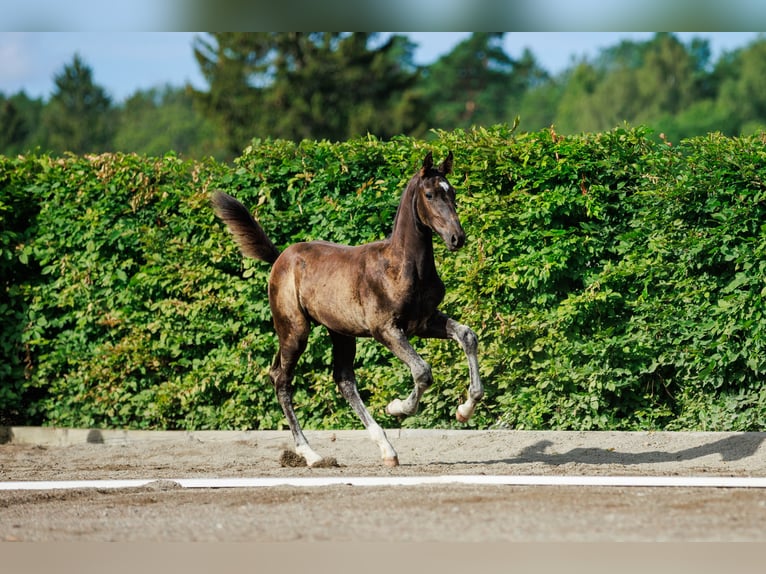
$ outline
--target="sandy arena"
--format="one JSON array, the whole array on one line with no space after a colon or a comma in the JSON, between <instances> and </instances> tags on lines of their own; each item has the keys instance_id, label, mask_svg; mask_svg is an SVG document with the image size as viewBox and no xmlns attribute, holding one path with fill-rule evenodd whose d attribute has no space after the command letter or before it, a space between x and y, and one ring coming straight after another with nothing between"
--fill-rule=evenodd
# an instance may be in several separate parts
<instances>
[{"instance_id":1,"label":"sandy arena","mask_svg":"<svg viewBox=\"0 0 766 574\"><path fill-rule=\"evenodd\" d=\"M244 488L182 488L172 479L191 478L412 476L417 477L469 475L766 477L766 433L663 433L389 430L388 434L399 455L401 466L392 469L382 466L377 448L364 431L307 431L307 437L319 454L337 459L339 466L326 468L284 467L279 463L283 452L292 446L289 432L158 432L13 428L6 428L0 436L0 482L129 479L151 479L152 483L136 488L90 488L30 490L0 490L0 540L12 541L335 542L460 542L766 541L766 488L618 487L471 485L357 486L338 484L332 486Z\"/></svg>"}]
</instances>

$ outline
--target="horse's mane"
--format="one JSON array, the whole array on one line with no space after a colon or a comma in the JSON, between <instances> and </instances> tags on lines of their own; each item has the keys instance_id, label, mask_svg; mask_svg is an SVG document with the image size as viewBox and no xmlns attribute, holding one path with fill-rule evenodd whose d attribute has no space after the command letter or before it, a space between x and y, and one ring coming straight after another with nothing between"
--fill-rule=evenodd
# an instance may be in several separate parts
<instances>
[{"instance_id":1,"label":"horse's mane","mask_svg":"<svg viewBox=\"0 0 766 574\"><path fill-rule=\"evenodd\" d=\"M418 172L410 179L402 195L395 215L392 224L391 229L386 238L390 239L397 226L399 219L403 209L411 209L415 212L414 199L415 191L422 180L422 176L420 172Z\"/></svg>"}]
</instances>

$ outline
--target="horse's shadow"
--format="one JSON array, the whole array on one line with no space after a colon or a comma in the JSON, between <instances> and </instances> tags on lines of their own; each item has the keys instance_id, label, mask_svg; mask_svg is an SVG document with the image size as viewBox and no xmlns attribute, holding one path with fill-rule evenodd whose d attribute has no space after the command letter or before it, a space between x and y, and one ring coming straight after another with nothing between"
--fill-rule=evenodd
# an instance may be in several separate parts
<instances>
[{"instance_id":1,"label":"horse's shadow","mask_svg":"<svg viewBox=\"0 0 766 574\"><path fill-rule=\"evenodd\" d=\"M576 463L588 465L607 465L611 464L628 466L633 465L667 463L693 460L716 454L720 455L722 461L729 462L745 459L754 455L766 438L766 433L744 433L725 437L712 442L672 452L657 450L641 452L621 452L611 449L587 447L575 448L563 453L547 452L554 444L551 440L541 440L522 449L519 454L511 458L483 461L484 464L518 464L541 463L552 466L564 465L570 463Z\"/></svg>"}]
</instances>

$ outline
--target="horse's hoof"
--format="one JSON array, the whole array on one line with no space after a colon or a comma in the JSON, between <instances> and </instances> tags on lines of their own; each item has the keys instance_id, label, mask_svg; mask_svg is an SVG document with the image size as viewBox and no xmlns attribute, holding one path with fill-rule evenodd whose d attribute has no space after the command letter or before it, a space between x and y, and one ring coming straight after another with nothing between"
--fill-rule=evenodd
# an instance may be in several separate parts
<instances>
[{"instance_id":1,"label":"horse's hoof","mask_svg":"<svg viewBox=\"0 0 766 574\"><path fill-rule=\"evenodd\" d=\"M403 416L403 402L399 399L393 399L386 407L386 413L392 416Z\"/></svg>"},{"instance_id":2,"label":"horse's hoof","mask_svg":"<svg viewBox=\"0 0 766 574\"><path fill-rule=\"evenodd\" d=\"M399 461L397 456L390 458L384 458L383 461L385 466L393 468L399 466Z\"/></svg>"},{"instance_id":3,"label":"horse's hoof","mask_svg":"<svg viewBox=\"0 0 766 574\"><path fill-rule=\"evenodd\" d=\"M304 459L304 464L311 468L317 464L324 459L315 452L307 445L303 445L295 448L295 455ZM283 453L283 457L287 456ZM293 466L298 466L296 465L290 465Z\"/></svg>"},{"instance_id":4,"label":"horse's hoof","mask_svg":"<svg viewBox=\"0 0 766 574\"><path fill-rule=\"evenodd\" d=\"M467 423L471 415L469 413L467 416L461 411L461 407L464 405L460 405L457 407L456 414L456 419L461 423Z\"/></svg>"}]
</instances>

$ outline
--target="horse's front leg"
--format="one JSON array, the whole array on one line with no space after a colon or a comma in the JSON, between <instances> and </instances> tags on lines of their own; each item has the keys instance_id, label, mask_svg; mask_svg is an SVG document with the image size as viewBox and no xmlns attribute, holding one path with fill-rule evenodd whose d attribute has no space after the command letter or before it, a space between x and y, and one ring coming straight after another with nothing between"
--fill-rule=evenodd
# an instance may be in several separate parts
<instances>
[{"instance_id":1,"label":"horse's front leg","mask_svg":"<svg viewBox=\"0 0 766 574\"><path fill-rule=\"evenodd\" d=\"M383 344L410 368L414 383L414 388L410 395L404 400L396 399L390 402L386 409L387 414L398 416L409 416L417 412L420 399L423 394L432 384L433 380L430 366L418 355L401 329L392 326L374 334L376 339Z\"/></svg>"},{"instance_id":2,"label":"horse's front leg","mask_svg":"<svg viewBox=\"0 0 766 574\"><path fill-rule=\"evenodd\" d=\"M467 401L457 406L456 419L463 423L467 422L473 414L476 406L483 396L484 392L479 372L478 355L478 339L475 333L468 327L455 321L442 313L437 311L429 320L422 331L417 334L425 338L439 338L444 339L449 338L457 341L463 350L467 358L469 370L469 385Z\"/></svg>"}]
</instances>

